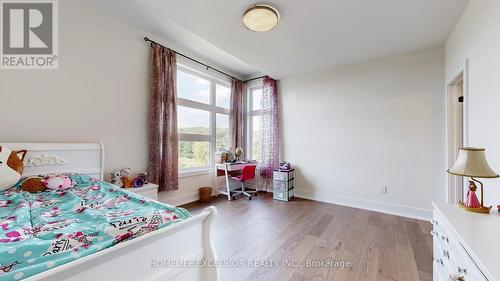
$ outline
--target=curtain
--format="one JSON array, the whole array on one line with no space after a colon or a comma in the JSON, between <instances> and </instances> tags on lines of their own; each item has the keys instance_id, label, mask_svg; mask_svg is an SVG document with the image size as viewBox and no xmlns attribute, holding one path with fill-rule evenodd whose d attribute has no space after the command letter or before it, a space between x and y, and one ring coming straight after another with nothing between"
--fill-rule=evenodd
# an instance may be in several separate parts
<instances>
[{"instance_id":1,"label":"curtain","mask_svg":"<svg viewBox=\"0 0 500 281\"><path fill-rule=\"evenodd\" d=\"M152 65L151 74L151 93L149 107L149 162L148 177L150 181L159 185L160 191L178 190L178 143L177 120L176 81L176 55L174 51L157 44L152 44L151 51L151 61Z\"/></svg>"},{"instance_id":2,"label":"curtain","mask_svg":"<svg viewBox=\"0 0 500 281\"><path fill-rule=\"evenodd\" d=\"M236 79L232 79L231 87L230 108L230 126L231 148L233 151L239 147L244 148L245 140L245 117L244 94L244 83L241 81Z\"/></svg>"},{"instance_id":3,"label":"curtain","mask_svg":"<svg viewBox=\"0 0 500 281\"><path fill-rule=\"evenodd\" d=\"M263 80L263 93L261 103L262 112L260 128L261 132L261 176L268 178L272 178L273 169L278 168L279 166L280 150L280 119L277 84L277 81L267 76Z\"/></svg>"}]
</instances>

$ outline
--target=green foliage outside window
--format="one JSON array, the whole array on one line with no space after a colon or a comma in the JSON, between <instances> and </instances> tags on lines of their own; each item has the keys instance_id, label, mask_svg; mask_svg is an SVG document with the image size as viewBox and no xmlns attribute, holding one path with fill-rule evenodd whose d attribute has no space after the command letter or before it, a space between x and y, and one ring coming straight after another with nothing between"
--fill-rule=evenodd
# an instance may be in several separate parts
<instances>
[{"instance_id":1,"label":"green foliage outside window","mask_svg":"<svg viewBox=\"0 0 500 281\"><path fill-rule=\"evenodd\" d=\"M210 143L202 141L179 141L179 169L185 168L202 167L209 166L210 152ZM229 149L229 133L227 128L216 128L216 151L225 151ZM184 128L179 128L179 133L200 134L206 131L206 128L198 127L186 127Z\"/></svg>"}]
</instances>

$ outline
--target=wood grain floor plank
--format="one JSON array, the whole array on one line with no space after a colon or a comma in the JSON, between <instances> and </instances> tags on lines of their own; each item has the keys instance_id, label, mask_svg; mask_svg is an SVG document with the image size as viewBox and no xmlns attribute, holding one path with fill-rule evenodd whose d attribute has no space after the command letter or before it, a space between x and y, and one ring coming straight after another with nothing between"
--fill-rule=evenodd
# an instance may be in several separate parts
<instances>
[{"instance_id":1,"label":"wood grain floor plank","mask_svg":"<svg viewBox=\"0 0 500 281\"><path fill-rule=\"evenodd\" d=\"M410 241L414 254L418 270L430 273L432 273L432 260L425 258L423 258L432 255L432 249L427 241L426 236L431 234L423 234L420 227L418 222L414 221L407 221L406 224Z\"/></svg>"},{"instance_id":2,"label":"wood grain floor plank","mask_svg":"<svg viewBox=\"0 0 500 281\"><path fill-rule=\"evenodd\" d=\"M310 280L305 277L297 273L295 273L287 280L290 281L307 281Z\"/></svg>"},{"instance_id":3,"label":"wood grain floor plank","mask_svg":"<svg viewBox=\"0 0 500 281\"><path fill-rule=\"evenodd\" d=\"M308 233L313 236L320 237L328 226L330 222L333 218L334 216L330 214L323 214L321 218L316 224L316 225L311 228Z\"/></svg>"},{"instance_id":4,"label":"wood grain floor plank","mask_svg":"<svg viewBox=\"0 0 500 281\"><path fill-rule=\"evenodd\" d=\"M244 261L247 266L253 261L253 266L220 269L222 281L240 281L244 280L267 281L328 281L428 281L432 280L432 238L429 233L432 227L431 223L396 216L302 199L298 199L288 202L274 201L271 194L262 193L251 201L243 199L228 201L222 197L217 198L209 205L215 205L219 211L214 223L214 237L216 249L222 260ZM199 212L210 204L193 203L183 206L193 213ZM283 266L283 262L289 260L297 261L296 266ZM272 266L261 266L265 261L277 263Z\"/></svg>"}]
</instances>

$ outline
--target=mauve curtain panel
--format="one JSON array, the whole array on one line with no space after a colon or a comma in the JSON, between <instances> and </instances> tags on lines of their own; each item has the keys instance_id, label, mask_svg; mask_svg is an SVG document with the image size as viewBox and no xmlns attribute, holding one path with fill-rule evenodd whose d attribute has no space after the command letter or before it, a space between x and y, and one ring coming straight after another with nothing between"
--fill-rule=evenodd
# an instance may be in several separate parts
<instances>
[{"instance_id":1,"label":"mauve curtain panel","mask_svg":"<svg viewBox=\"0 0 500 281\"><path fill-rule=\"evenodd\" d=\"M232 79L231 87L230 108L230 126L231 148L233 151L239 147L244 148L245 138L245 118L244 95L244 83L241 81L236 79Z\"/></svg>"},{"instance_id":2,"label":"mauve curtain panel","mask_svg":"<svg viewBox=\"0 0 500 281\"><path fill-rule=\"evenodd\" d=\"M151 44L151 94L149 106L149 163L148 176L150 181L159 184L159 191L169 191L178 189L178 144L177 118L176 77L176 55L174 51L157 44Z\"/></svg>"},{"instance_id":3,"label":"mauve curtain panel","mask_svg":"<svg viewBox=\"0 0 500 281\"><path fill-rule=\"evenodd\" d=\"M260 128L261 130L261 175L266 178L272 178L273 170L279 167L280 149L280 117L278 96L277 81L266 75L263 80L263 94L261 102L262 111Z\"/></svg>"}]
</instances>

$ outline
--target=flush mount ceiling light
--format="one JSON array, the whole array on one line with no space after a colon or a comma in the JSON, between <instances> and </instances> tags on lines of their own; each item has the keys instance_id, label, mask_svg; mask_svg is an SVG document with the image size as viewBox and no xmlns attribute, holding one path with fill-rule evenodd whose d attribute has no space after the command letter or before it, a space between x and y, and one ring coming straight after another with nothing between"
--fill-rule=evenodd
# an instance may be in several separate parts
<instances>
[{"instance_id":1,"label":"flush mount ceiling light","mask_svg":"<svg viewBox=\"0 0 500 281\"><path fill-rule=\"evenodd\" d=\"M246 10L243 16L243 22L245 26L249 29L253 31L259 32L263 32L268 31L272 29L278 24L279 20L279 14L277 10L269 5L258 4L251 7Z\"/></svg>"}]
</instances>

